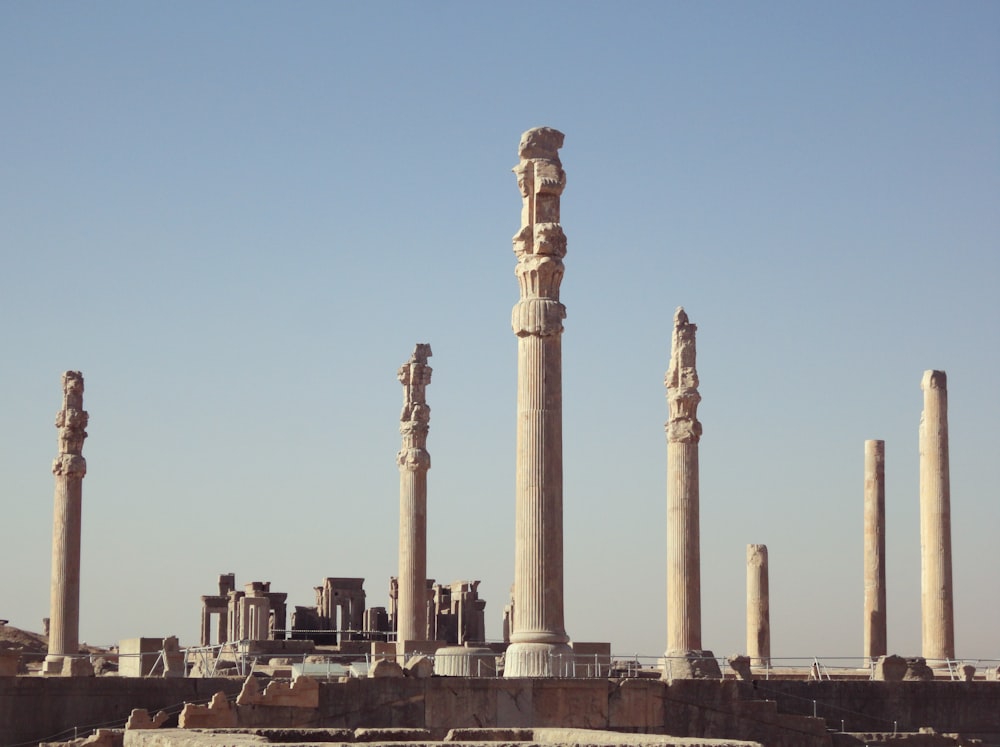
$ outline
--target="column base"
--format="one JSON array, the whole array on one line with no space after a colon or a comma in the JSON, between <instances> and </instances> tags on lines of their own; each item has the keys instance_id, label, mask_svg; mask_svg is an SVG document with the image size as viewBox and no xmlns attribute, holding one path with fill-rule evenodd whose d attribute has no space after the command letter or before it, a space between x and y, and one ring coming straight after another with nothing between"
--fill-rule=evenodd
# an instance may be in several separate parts
<instances>
[{"instance_id":1,"label":"column base","mask_svg":"<svg viewBox=\"0 0 1000 747\"><path fill-rule=\"evenodd\" d=\"M61 655L47 655L44 660L41 671L42 675L57 676L61 676L63 672L63 667L64 657Z\"/></svg>"},{"instance_id":2,"label":"column base","mask_svg":"<svg viewBox=\"0 0 1000 747\"><path fill-rule=\"evenodd\" d=\"M676 679L722 679L721 669L711 650L690 650L692 651L665 652L662 679L670 681Z\"/></svg>"},{"instance_id":3,"label":"column base","mask_svg":"<svg viewBox=\"0 0 1000 747\"><path fill-rule=\"evenodd\" d=\"M504 677L511 678L573 677L574 656L572 648L566 643L525 643L511 643L505 654Z\"/></svg>"}]
</instances>

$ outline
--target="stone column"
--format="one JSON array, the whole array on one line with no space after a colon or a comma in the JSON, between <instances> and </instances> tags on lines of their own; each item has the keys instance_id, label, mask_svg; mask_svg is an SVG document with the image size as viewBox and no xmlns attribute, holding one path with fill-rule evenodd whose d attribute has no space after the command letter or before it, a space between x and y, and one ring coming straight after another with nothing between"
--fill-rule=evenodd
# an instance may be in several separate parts
<instances>
[{"instance_id":1,"label":"stone column","mask_svg":"<svg viewBox=\"0 0 1000 747\"><path fill-rule=\"evenodd\" d=\"M922 654L926 660L954 659L953 595L952 578L949 455L947 413L947 381L945 371L924 371L921 385L924 396L924 405L919 428L920 471L921 581L922 613Z\"/></svg>"},{"instance_id":2,"label":"stone column","mask_svg":"<svg viewBox=\"0 0 1000 747\"><path fill-rule=\"evenodd\" d=\"M671 358L665 381L670 419L666 423L667 443L667 657L673 657L701 649L700 563L699 533L699 475L698 452L702 427L697 418L697 408L701 398L698 389L695 341L696 325L690 323L683 308L678 308L674 317Z\"/></svg>"},{"instance_id":3,"label":"stone column","mask_svg":"<svg viewBox=\"0 0 1000 747\"><path fill-rule=\"evenodd\" d=\"M63 407L57 414L55 424L58 429L59 452L52 465L52 471L55 477L49 645L43 668L45 674L56 674L62 671L64 656L79 654L79 640L80 552L82 509L82 480L86 473L86 461L82 455L82 447L87 434L88 413L83 410L84 379L80 372L68 371L62 374Z\"/></svg>"},{"instance_id":4,"label":"stone column","mask_svg":"<svg viewBox=\"0 0 1000 747\"><path fill-rule=\"evenodd\" d=\"M522 197L521 228L512 240L518 263L515 271L520 287L520 300L512 311L512 327L518 339L518 361L514 628L506 654L505 677L557 677L569 671L571 651L564 625L562 507L562 427L561 338L566 308L558 301L567 241L560 224L560 199L566 180L558 154L565 136L553 128L541 127L524 132L519 147L520 163L513 169Z\"/></svg>"},{"instance_id":5,"label":"stone column","mask_svg":"<svg viewBox=\"0 0 1000 747\"><path fill-rule=\"evenodd\" d=\"M769 591L768 584L768 557L766 544L748 544L747 549L747 653L751 660L751 665L766 666L770 665Z\"/></svg>"},{"instance_id":6,"label":"stone column","mask_svg":"<svg viewBox=\"0 0 1000 747\"><path fill-rule=\"evenodd\" d=\"M866 440L865 445L864 478L864 656L870 661L887 654L886 580L885 559L885 489L884 476L885 442L881 440Z\"/></svg>"},{"instance_id":7,"label":"stone column","mask_svg":"<svg viewBox=\"0 0 1000 747\"><path fill-rule=\"evenodd\" d=\"M430 409L426 402L425 390L431 379L432 369L426 362L432 354L429 344L417 344L411 357L398 371L398 378L404 389L404 403L401 415L402 446L396 458L400 472L400 509L397 640L400 647L406 641L427 640L426 575L427 472L431 463L426 444L429 427Z\"/></svg>"}]
</instances>

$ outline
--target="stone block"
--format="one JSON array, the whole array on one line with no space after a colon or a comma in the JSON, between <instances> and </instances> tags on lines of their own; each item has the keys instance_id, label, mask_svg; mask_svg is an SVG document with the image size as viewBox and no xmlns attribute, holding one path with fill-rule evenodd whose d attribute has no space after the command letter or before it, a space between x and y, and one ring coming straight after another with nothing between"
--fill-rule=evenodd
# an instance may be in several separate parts
<instances>
[{"instance_id":1,"label":"stone block","mask_svg":"<svg viewBox=\"0 0 1000 747\"><path fill-rule=\"evenodd\" d=\"M394 661L386 660L380 660L373 663L368 673L369 678L402 678L404 675L402 667Z\"/></svg>"},{"instance_id":2,"label":"stone block","mask_svg":"<svg viewBox=\"0 0 1000 747\"><path fill-rule=\"evenodd\" d=\"M676 679L722 679L722 673L712 651L706 650L694 650L685 652L669 653L664 660L663 679L669 681Z\"/></svg>"},{"instance_id":3,"label":"stone block","mask_svg":"<svg viewBox=\"0 0 1000 747\"><path fill-rule=\"evenodd\" d=\"M496 700L496 719L495 726L502 728L529 728L534 726L534 691L533 684L534 680L517 678L497 681L489 680L481 680L485 683L491 683L495 686L493 690ZM492 725L483 723L484 726Z\"/></svg>"},{"instance_id":4,"label":"stone block","mask_svg":"<svg viewBox=\"0 0 1000 747\"><path fill-rule=\"evenodd\" d=\"M664 711L663 700L666 689L663 682L655 679L620 679L611 685L608 700L608 728L643 731L663 728L664 724Z\"/></svg>"},{"instance_id":5,"label":"stone block","mask_svg":"<svg viewBox=\"0 0 1000 747\"><path fill-rule=\"evenodd\" d=\"M607 729L609 717L609 683L604 679L586 680L562 679L537 679L532 681L533 690L532 703L534 712L531 727L565 727L589 729Z\"/></svg>"},{"instance_id":6,"label":"stone block","mask_svg":"<svg viewBox=\"0 0 1000 747\"><path fill-rule=\"evenodd\" d=\"M156 729L161 727L169 718L169 714L165 711L159 711L155 717L151 717L147 709L141 708L137 708L132 710L125 726L126 730Z\"/></svg>"},{"instance_id":7,"label":"stone block","mask_svg":"<svg viewBox=\"0 0 1000 747\"><path fill-rule=\"evenodd\" d=\"M368 743L374 742L378 743L397 742L432 742L432 734L429 730L420 728L357 728L354 733L354 741Z\"/></svg>"},{"instance_id":8,"label":"stone block","mask_svg":"<svg viewBox=\"0 0 1000 747\"><path fill-rule=\"evenodd\" d=\"M134 638L119 640L119 674L123 677L143 677L149 675L157 661L163 644L163 638Z\"/></svg>"},{"instance_id":9,"label":"stone block","mask_svg":"<svg viewBox=\"0 0 1000 747\"><path fill-rule=\"evenodd\" d=\"M371 659L373 662L385 659L395 661L397 653L397 647L394 642L376 641L371 642Z\"/></svg>"},{"instance_id":10,"label":"stone block","mask_svg":"<svg viewBox=\"0 0 1000 747\"><path fill-rule=\"evenodd\" d=\"M232 728L237 726L236 712L226 697L225 693L220 691L215 694L207 705L199 705L186 702L179 718L179 725L180 729L191 728Z\"/></svg>"},{"instance_id":11,"label":"stone block","mask_svg":"<svg viewBox=\"0 0 1000 747\"><path fill-rule=\"evenodd\" d=\"M68 656L63 659L61 676L68 677L94 677L95 673L94 668L90 661L89 657L70 657Z\"/></svg>"},{"instance_id":12,"label":"stone block","mask_svg":"<svg viewBox=\"0 0 1000 747\"><path fill-rule=\"evenodd\" d=\"M729 666L740 680L747 681L752 681L751 661L750 657L743 655L732 655L727 658Z\"/></svg>"},{"instance_id":13,"label":"stone block","mask_svg":"<svg viewBox=\"0 0 1000 747\"><path fill-rule=\"evenodd\" d=\"M434 664L428 656L424 655L418 655L409 659L404 666L404 674L409 677L414 677L420 679L431 677L434 673Z\"/></svg>"},{"instance_id":14,"label":"stone block","mask_svg":"<svg viewBox=\"0 0 1000 747\"><path fill-rule=\"evenodd\" d=\"M926 659L922 657L906 658L907 669L903 679L907 681L932 681L934 678L933 670L926 664Z\"/></svg>"},{"instance_id":15,"label":"stone block","mask_svg":"<svg viewBox=\"0 0 1000 747\"><path fill-rule=\"evenodd\" d=\"M875 661L874 676L875 680L899 682L903 680L907 671L907 661L902 657L895 655L881 656Z\"/></svg>"},{"instance_id":16,"label":"stone block","mask_svg":"<svg viewBox=\"0 0 1000 747\"><path fill-rule=\"evenodd\" d=\"M455 728L448 731L443 740L446 742L485 743L501 742L505 743L522 742L531 742L534 738L532 729L471 728Z\"/></svg>"},{"instance_id":17,"label":"stone block","mask_svg":"<svg viewBox=\"0 0 1000 747\"><path fill-rule=\"evenodd\" d=\"M424 685L424 726L434 730L442 730L460 728L493 727L497 725L497 686L502 682L486 679L471 679L459 680L452 678L436 678L421 681Z\"/></svg>"}]
</instances>

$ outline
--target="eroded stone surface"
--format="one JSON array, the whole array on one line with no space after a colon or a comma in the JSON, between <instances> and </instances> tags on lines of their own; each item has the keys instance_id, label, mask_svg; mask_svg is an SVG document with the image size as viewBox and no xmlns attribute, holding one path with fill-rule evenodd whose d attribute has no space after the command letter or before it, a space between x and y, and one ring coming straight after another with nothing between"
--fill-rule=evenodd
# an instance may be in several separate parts
<instances>
[{"instance_id":1,"label":"eroded stone surface","mask_svg":"<svg viewBox=\"0 0 1000 747\"><path fill-rule=\"evenodd\" d=\"M564 139L563 133L545 126L524 132L519 147L520 160L514 171L522 198L521 227L513 239L520 299L512 311L512 327L518 339L518 369L514 621L506 656L505 677L551 677L567 672L572 659L564 624L562 502L563 498L561 338L565 308L559 299L567 242L560 223L560 198L567 181L558 154Z\"/></svg>"},{"instance_id":2,"label":"eroded stone surface","mask_svg":"<svg viewBox=\"0 0 1000 747\"><path fill-rule=\"evenodd\" d=\"M125 726L126 730L149 729L159 729L169 718L169 714L165 711L160 711L154 716L150 716L149 711L143 708L137 708L132 710Z\"/></svg>"},{"instance_id":3,"label":"eroded stone surface","mask_svg":"<svg viewBox=\"0 0 1000 747\"><path fill-rule=\"evenodd\" d=\"M874 675L874 679L886 681L902 681L906 674L907 670L907 661L902 657L895 655L886 655L878 658L875 664Z\"/></svg>"},{"instance_id":4,"label":"eroded stone surface","mask_svg":"<svg viewBox=\"0 0 1000 747\"><path fill-rule=\"evenodd\" d=\"M399 563L397 611L397 642L427 640L426 538L427 522L427 471L432 464L426 446L431 408L426 403L426 386L431 383L432 370L427 362L432 353L429 344L417 344L409 360L399 368L397 376L404 389L404 403L400 418L402 445L396 460L400 471Z\"/></svg>"},{"instance_id":5,"label":"eroded stone surface","mask_svg":"<svg viewBox=\"0 0 1000 747\"><path fill-rule=\"evenodd\" d=\"M954 659L954 635L949 462L947 377L944 371L929 370L924 372L921 384L924 402L919 428L920 460L921 591L922 609L922 651L924 659L937 660Z\"/></svg>"},{"instance_id":6,"label":"eroded stone surface","mask_svg":"<svg viewBox=\"0 0 1000 747\"><path fill-rule=\"evenodd\" d=\"M179 728L183 729L198 728L229 728L237 726L237 718L235 709L228 700L224 692L216 692L207 705L200 705L192 703L186 703L179 717Z\"/></svg>"},{"instance_id":7,"label":"eroded stone surface","mask_svg":"<svg viewBox=\"0 0 1000 747\"><path fill-rule=\"evenodd\" d=\"M43 667L43 673L72 675L73 666L63 667L64 655L75 655L79 649L79 614L82 501L82 481L88 468L82 452L89 416L83 408L84 379L79 371L67 371L62 374L63 406L56 416L55 424L58 429L58 454L51 465L55 479L49 641L48 652Z\"/></svg>"},{"instance_id":8,"label":"eroded stone surface","mask_svg":"<svg viewBox=\"0 0 1000 747\"><path fill-rule=\"evenodd\" d=\"M887 654L886 578L885 555L885 442L880 440L866 440L865 445L864 480L864 655L870 661Z\"/></svg>"},{"instance_id":9,"label":"eroded stone surface","mask_svg":"<svg viewBox=\"0 0 1000 747\"><path fill-rule=\"evenodd\" d=\"M670 362L665 378L669 416L666 426L667 440L667 657L685 657L687 653L701 650L699 474L698 447L703 428L696 415L701 396L698 391L698 377L696 367L696 325L692 324L682 307L675 311Z\"/></svg>"},{"instance_id":10,"label":"eroded stone surface","mask_svg":"<svg viewBox=\"0 0 1000 747\"><path fill-rule=\"evenodd\" d=\"M770 664L769 591L768 572L768 557L766 544L749 544L747 548L747 652L755 666L766 666Z\"/></svg>"},{"instance_id":11,"label":"eroded stone surface","mask_svg":"<svg viewBox=\"0 0 1000 747\"><path fill-rule=\"evenodd\" d=\"M403 669L399 664L393 661L383 659L375 662L370 669L368 676L371 678L400 678L404 677Z\"/></svg>"},{"instance_id":12,"label":"eroded stone surface","mask_svg":"<svg viewBox=\"0 0 1000 747\"><path fill-rule=\"evenodd\" d=\"M404 672L405 676L421 679L430 677L434 674L435 664L428 656L422 654L413 657L408 660L404 667Z\"/></svg>"}]
</instances>

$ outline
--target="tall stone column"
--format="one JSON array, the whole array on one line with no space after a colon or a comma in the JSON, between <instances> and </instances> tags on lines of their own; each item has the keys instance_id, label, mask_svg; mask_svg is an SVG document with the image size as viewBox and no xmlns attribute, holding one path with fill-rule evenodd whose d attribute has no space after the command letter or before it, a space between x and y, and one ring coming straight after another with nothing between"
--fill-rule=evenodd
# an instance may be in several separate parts
<instances>
[{"instance_id":1,"label":"tall stone column","mask_svg":"<svg viewBox=\"0 0 1000 747\"><path fill-rule=\"evenodd\" d=\"M564 626L562 504L563 495L562 440L561 339L566 308L558 301L567 241L560 224L560 199L566 180L558 154L565 136L553 128L543 127L524 132L519 147L520 162L514 169L523 201L520 229L512 241L518 262L515 272L520 286L520 300L512 311L512 327L518 338L518 362L514 629L506 656L505 677L556 677L568 672L571 652Z\"/></svg>"},{"instance_id":2,"label":"tall stone column","mask_svg":"<svg viewBox=\"0 0 1000 747\"><path fill-rule=\"evenodd\" d=\"M954 659L954 641L949 456L947 410L947 380L945 372L930 370L924 372L921 385L924 397L924 405L919 428L920 480L922 636L922 654L928 660Z\"/></svg>"},{"instance_id":3,"label":"tall stone column","mask_svg":"<svg viewBox=\"0 0 1000 747\"><path fill-rule=\"evenodd\" d=\"M887 654L886 572L885 559L885 442L881 440L866 440L865 445L864 478L864 655L869 661Z\"/></svg>"},{"instance_id":4,"label":"tall stone column","mask_svg":"<svg viewBox=\"0 0 1000 747\"><path fill-rule=\"evenodd\" d=\"M747 549L747 654L751 659L751 665L768 666L770 662L769 591L768 576L768 556L766 544L748 544Z\"/></svg>"},{"instance_id":5,"label":"tall stone column","mask_svg":"<svg viewBox=\"0 0 1000 747\"><path fill-rule=\"evenodd\" d=\"M400 512L397 641L401 648L405 641L426 640L427 630L426 571L426 530L427 472L430 467L430 456L425 446L429 429L430 409L426 402L425 391L431 380L432 369L426 362L432 354L429 344L417 344L410 359L398 369L398 378L404 389L404 401L401 418L402 445L397 457L400 474Z\"/></svg>"},{"instance_id":6,"label":"tall stone column","mask_svg":"<svg viewBox=\"0 0 1000 747\"><path fill-rule=\"evenodd\" d=\"M80 554L82 509L82 480L86 473L86 461L82 454L83 443L87 435L88 413L83 410L84 379L80 372L68 371L62 374L63 408L57 413L55 424L58 429L59 452L52 465L52 471L55 477L49 643L48 652L43 667L44 674L58 674L62 672L64 656L79 653Z\"/></svg>"},{"instance_id":7,"label":"tall stone column","mask_svg":"<svg viewBox=\"0 0 1000 747\"><path fill-rule=\"evenodd\" d=\"M697 417L697 408L701 398L698 389L695 340L696 325L690 323L683 307L675 311L670 364L665 379L670 420L666 423L667 443L667 656L672 657L701 649L699 497L699 475L698 452L702 426Z\"/></svg>"}]
</instances>

